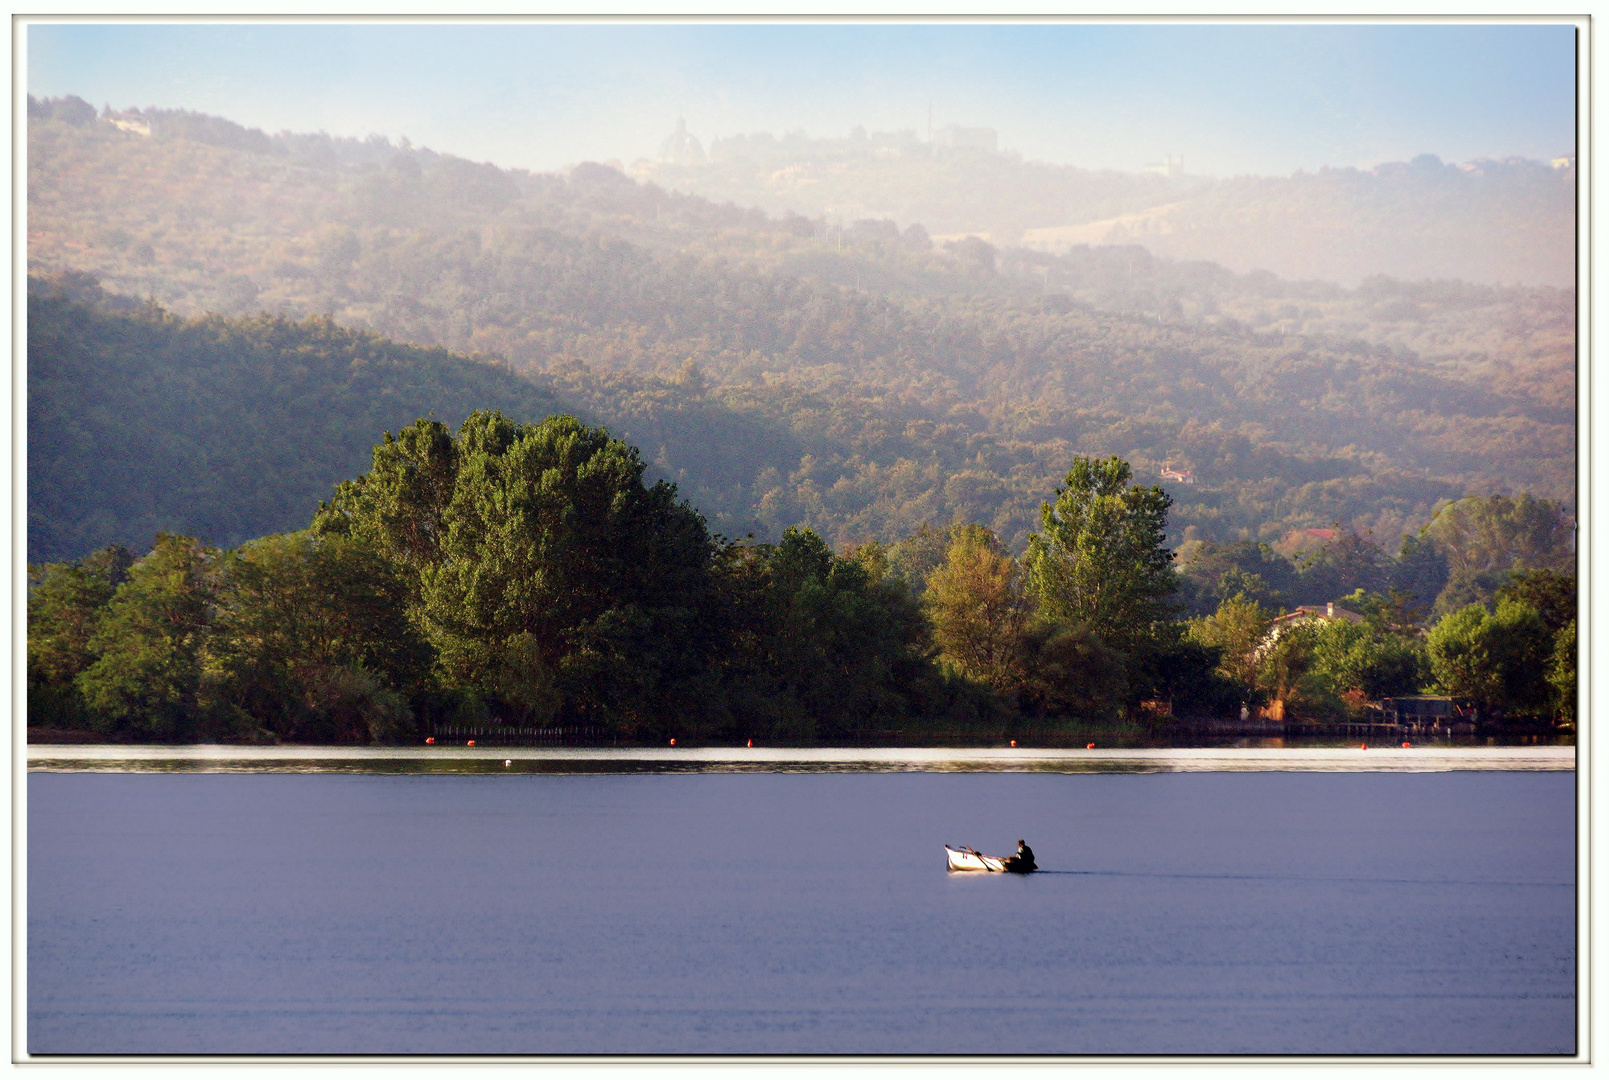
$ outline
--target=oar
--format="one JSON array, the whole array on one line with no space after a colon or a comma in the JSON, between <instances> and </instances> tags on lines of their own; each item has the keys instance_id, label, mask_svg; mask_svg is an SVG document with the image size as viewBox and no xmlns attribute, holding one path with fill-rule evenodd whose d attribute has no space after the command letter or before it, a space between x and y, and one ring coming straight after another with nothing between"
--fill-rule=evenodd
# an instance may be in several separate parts
<instances>
[{"instance_id":1,"label":"oar","mask_svg":"<svg viewBox=\"0 0 1609 1080\"><path fill-rule=\"evenodd\" d=\"M978 857L986 872L994 872L989 866L985 857L975 849L967 845L966 850Z\"/></svg>"}]
</instances>

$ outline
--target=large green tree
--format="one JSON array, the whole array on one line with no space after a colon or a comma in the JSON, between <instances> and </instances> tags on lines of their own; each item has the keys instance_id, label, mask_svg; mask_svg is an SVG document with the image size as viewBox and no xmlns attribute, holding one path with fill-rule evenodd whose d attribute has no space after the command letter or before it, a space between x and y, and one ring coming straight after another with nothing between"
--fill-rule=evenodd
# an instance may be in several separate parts
<instances>
[{"instance_id":1,"label":"large green tree","mask_svg":"<svg viewBox=\"0 0 1609 1080\"><path fill-rule=\"evenodd\" d=\"M1521 493L1517 498L1500 495L1468 497L1443 507L1422 532L1443 551L1454 574L1494 570L1527 569L1551 569L1564 572L1574 568L1575 556L1573 523L1560 504Z\"/></svg>"},{"instance_id":2,"label":"large green tree","mask_svg":"<svg viewBox=\"0 0 1609 1080\"><path fill-rule=\"evenodd\" d=\"M314 531L365 539L413 575L413 613L436 651L438 672L445 685L484 694L511 718L608 718L632 733L656 731L674 716L701 709L707 697L699 683L718 628L710 566L717 547L699 514L678 500L673 484L644 485L645 466L636 449L566 415L525 426L494 411L472 413L454 438L438 422L422 421L376 448L371 473L338 489L332 504L319 510Z\"/></svg>"},{"instance_id":3,"label":"large green tree","mask_svg":"<svg viewBox=\"0 0 1609 1080\"><path fill-rule=\"evenodd\" d=\"M1516 498L1500 495L1467 497L1443 507L1421 532L1447 561L1449 579L1435 606L1443 614L1471 603L1488 603L1514 572L1546 570L1563 575L1573 575L1576 560L1574 523L1561 504L1522 493Z\"/></svg>"},{"instance_id":4,"label":"large green tree","mask_svg":"<svg viewBox=\"0 0 1609 1080\"><path fill-rule=\"evenodd\" d=\"M1426 676L1423 646L1416 638L1383 631L1369 621L1355 623L1339 618L1322 621L1314 629L1313 672L1336 698L1349 698L1355 702L1358 696L1368 700L1417 693Z\"/></svg>"},{"instance_id":5,"label":"large green tree","mask_svg":"<svg viewBox=\"0 0 1609 1080\"><path fill-rule=\"evenodd\" d=\"M1444 617L1431 630L1426 641L1431 670L1438 684L1447 693L1470 699L1484 712L1536 715L1547 713L1557 695L1547 680L1555 644L1536 608L1517 600L1504 600L1492 614L1481 605L1471 604Z\"/></svg>"},{"instance_id":6,"label":"large green tree","mask_svg":"<svg viewBox=\"0 0 1609 1080\"><path fill-rule=\"evenodd\" d=\"M975 524L956 530L943 563L928 576L924 602L943 661L958 673L1006 693L1015 689L1023 680L1023 637L1033 616L1033 605L1023 588L1016 562L990 530Z\"/></svg>"},{"instance_id":7,"label":"large green tree","mask_svg":"<svg viewBox=\"0 0 1609 1080\"><path fill-rule=\"evenodd\" d=\"M1178 587L1171 551L1165 546L1166 516L1172 499L1158 486L1142 487L1130 484L1131 467L1118 457L1103 459L1077 458L1053 501L1041 507L1041 531L1031 536L1025 560L1029 587L1044 615L1083 623L1113 647L1132 655L1173 612L1169 599Z\"/></svg>"},{"instance_id":8,"label":"large green tree","mask_svg":"<svg viewBox=\"0 0 1609 1080\"><path fill-rule=\"evenodd\" d=\"M159 533L152 551L131 566L127 578L109 603L88 646L97 656L74 680L94 718L102 729L135 737L177 741L193 737L202 718L200 694L205 649L213 626L220 581L221 553L190 537Z\"/></svg>"},{"instance_id":9,"label":"large green tree","mask_svg":"<svg viewBox=\"0 0 1609 1080\"><path fill-rule=\"evenodd\" d=\"M1274 612L1241 593L1224 600L1213 614L1191 621L1189 635L1195 642L1220 650L1219 673L1239 686L1248 701L1256 691L1261 649L1268 635Z\"/></svg>"}]
</instances>

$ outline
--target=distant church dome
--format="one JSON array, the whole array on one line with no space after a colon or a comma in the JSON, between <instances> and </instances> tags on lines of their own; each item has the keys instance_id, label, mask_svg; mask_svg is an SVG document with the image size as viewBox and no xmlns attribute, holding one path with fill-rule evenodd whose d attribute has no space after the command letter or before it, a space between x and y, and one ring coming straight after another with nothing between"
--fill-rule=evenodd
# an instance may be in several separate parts
<instances>
[{"instance_id":1,"label":"distant church dome","mask_svg":"<svg viewBox=\"0 0 1609 1080\"><path fill-rule=\"evenodd\" d=\"M658 156L660 160L677 165L704 165L707 160L705 152L699 141L687 131L684 118L678 117L676 130L662 143Z\"/></svg>"}]
</instances>

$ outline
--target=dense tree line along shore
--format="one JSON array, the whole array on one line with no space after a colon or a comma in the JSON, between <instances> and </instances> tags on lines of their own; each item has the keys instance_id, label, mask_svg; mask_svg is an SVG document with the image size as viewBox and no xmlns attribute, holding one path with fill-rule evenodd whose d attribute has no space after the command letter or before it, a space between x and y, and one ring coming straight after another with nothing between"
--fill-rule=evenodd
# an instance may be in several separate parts
<instances>
[{"instance_id":1,"label":"dense tree line along shore","mask_svg":"<svg viewBox=\"0 0 1609 1080\"><path fill-rule=\"evenodd\" d=\"M28 639L29 724L138 741L416 742L437 724L503 727L582 725L623 741L838 743L895 737L913 741L1066 740L1094 726L1145 733L1174 716L1222 716L1275 701L1286 715L1342 718L1380 697L1433 689L1460 696L1489 717L1573 720L1575 597L1569 529L1557 506L1528 498L1469 498L1449 505L1393 560L1357 535L1342 534L1298 566L1247 544L1199 552L1180 573L1164 540L1169 497L1158 486L1137 486L1122 459L1077 459L1019 560L983 525L922 530L891 545L875 541L837 552L809 528L788 528L777 544L725 540L663 480L648 485L639 451L567 415L522 425L495 411L474 411L456 431L422 418L376 445L370 471L340 485L303 531L258 538L229 551L165 532L141 559L113 546L76 561L31 567ZM1284 589L1323 589L1361 618L1275 620ZM1179 619L1181 591L1211 613ZM1432 606L1447 612L1426 628Z\"/></svg>"},{"instance_id":2,"label":"dense tree line along shore","mask_svg":"<svg viewBox=\"0 0 1609 1080\"><path fill-rule=\"evenodd\" d=\"M937 242L920 223L846 222L719 204L589 163L557 176L502 170L403 144L251 131L217 117L152 109L120 128L77 99L29 100L29 726L128 740L411 742L436 729L583 729L621 741L1060 741L1155 734L1170 724L1253 715L1338 724L1375 715L1371 702L1421 691L1451 695L1484 724L1574 725L1575 294L1568 289L1367 278L1353 288L1163 259L1135 246L1072 246L1059 255L976 236ZM1295 177L1256 196L1348 190L1342 231L1435 211L1458 234L1463 206L1500 206L1555 231L1568 216L1574 171L1513 162L1480 174L1421 160L1400 174ZM984 171L1078 195L1084 219L1153 206L1166 184L917 155L875 169L892 194ZM1198 214L1262 190L1239 183L1199 186ZM787 148L860 161L862 147ZM747 163L676 181L742 179Z\"/></svg>"}]
</instances>

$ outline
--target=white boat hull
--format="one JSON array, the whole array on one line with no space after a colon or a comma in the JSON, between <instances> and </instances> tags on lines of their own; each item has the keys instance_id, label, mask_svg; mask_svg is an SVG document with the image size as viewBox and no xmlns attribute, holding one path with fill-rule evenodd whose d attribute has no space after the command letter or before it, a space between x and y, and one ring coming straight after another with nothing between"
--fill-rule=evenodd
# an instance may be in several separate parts
<instances>
[{"instance_id":1,"label":"white boat hull","mask_svg":"<svg viewBox=\"0 0 1609 1080\"><path fill-rule=\"evenodd\" d=\"M948 871L1005 872L1004 860L968 850L961 850L945 845Z\"/></svg>"}]
</instances>

